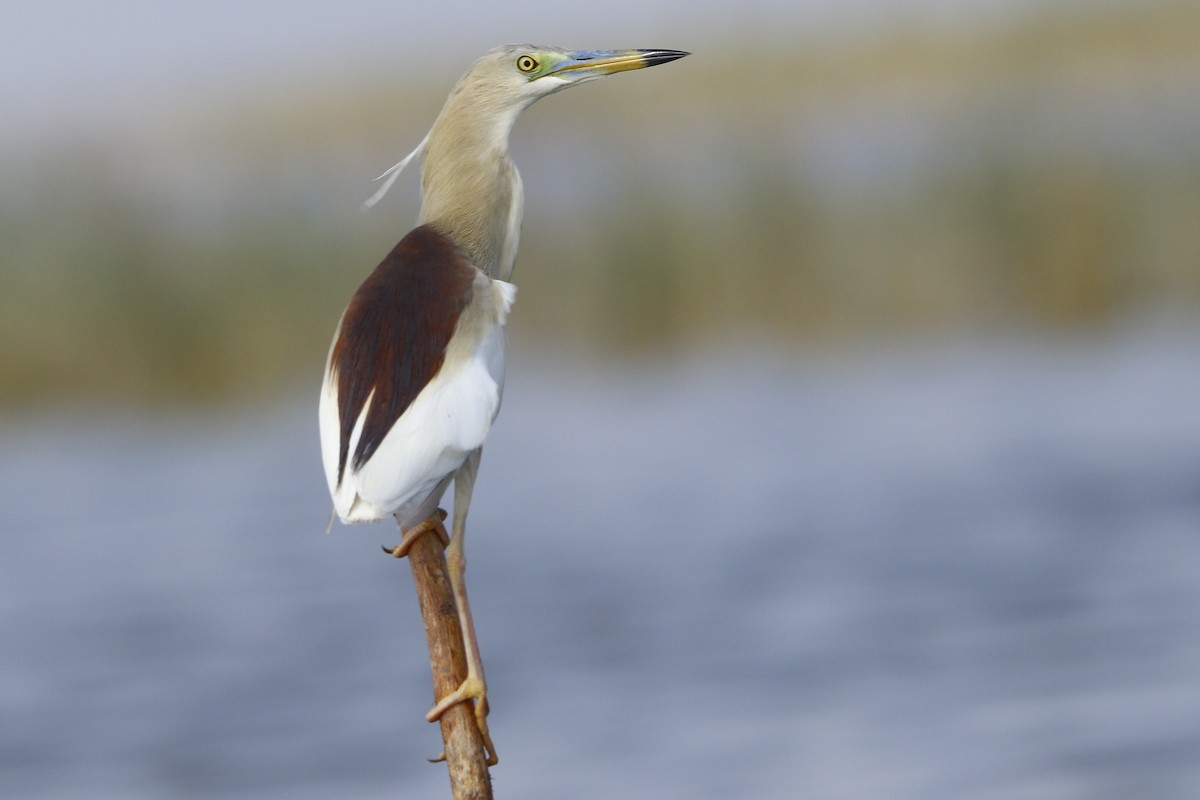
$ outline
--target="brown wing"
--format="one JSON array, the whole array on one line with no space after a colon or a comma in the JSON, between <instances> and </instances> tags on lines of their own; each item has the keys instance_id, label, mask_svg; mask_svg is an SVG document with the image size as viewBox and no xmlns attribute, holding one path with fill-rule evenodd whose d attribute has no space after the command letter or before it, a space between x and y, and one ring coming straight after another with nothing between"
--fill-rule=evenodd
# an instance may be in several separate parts
<instances>
[{"instance_id":1,"label":"brown wing","mask_svg":"<svg viewBox=\"0 0 1200 800\"><path fill-rule=\"evenodd\" d=\"M358 289L344 313L338 335L330 354L331 369L336 379L340 435L338 482L342 480L348 460L356 470L366 463L397 420L439 370L461 312L469 301L476 270L462 250L452 240L428 226L419 226L403 238ZM373 396L354 454L348 453L351 434L372 392Z\"/></svg>"}]
</instances>

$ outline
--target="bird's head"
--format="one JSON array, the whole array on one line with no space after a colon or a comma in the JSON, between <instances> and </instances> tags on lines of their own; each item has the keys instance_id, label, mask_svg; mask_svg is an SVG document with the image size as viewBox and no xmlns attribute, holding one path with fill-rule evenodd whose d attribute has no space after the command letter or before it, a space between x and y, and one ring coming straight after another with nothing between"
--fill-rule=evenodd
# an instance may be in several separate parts
<instances>
[{"instance_id":1,"label":"bird's head","mask_svg":"<svg viewBox=\"0 0 1200 800\"><path fill-rule=\"evenodd\" d=\"M430 160L437 166L460 164L478 165L488 155L468 159L471 147L486 146L486 155L506 151L509 132L518 114L539 98L565 88L619 72L641 69L675 60L690 54L684 51L656 49L570 51L560 48L520 44L499 46L482 55L456 84L432 129L414 151L379 177L387 179L382 186L363 206L368 209L381 199L407 164L422 154L426 155L425 170L431 170Z\"/></svg>"},{"instance_id":2,"label":"bird's head","mask_svg":"<svg viewBox=\"0 0 1200 800\"><path fill-rule=\"evenodd\" d=\"M646 49L570 51L560 48L522 44L501 46L491 50L478 59L462 80L461 85L475 90L479 97L524 107L541 97L565 88L619 72L640 69L672 61L689 54L683 51Z\"/></svg>"}]
</instances>

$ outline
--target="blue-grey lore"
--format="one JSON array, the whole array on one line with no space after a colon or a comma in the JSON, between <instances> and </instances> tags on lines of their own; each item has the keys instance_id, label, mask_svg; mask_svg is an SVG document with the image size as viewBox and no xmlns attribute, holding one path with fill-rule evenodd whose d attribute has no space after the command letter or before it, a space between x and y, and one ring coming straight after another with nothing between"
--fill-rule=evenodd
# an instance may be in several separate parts
<instances>
[{"instance_id":1,"label":"blue-grey lore","mask_svg":"<svg viewBox=\"0 0 1200 800\"><path fill-rule=\"evenodd\" d=\"M445 536L438 504L452 480L455 485L452 528L447 547L447 564L464 640L468 674L457 690L439 700L426 717L433 722L454 704L471 701L490 765L498 762L487 728L487 689L465 588L465 524L484 442L501 404L505 359L504 325L517 290L511 281L524 207L522 181L508 153L509 134L519 114L541 97L600 77L674 61L689 53L673 50L612 50L578 51L527 45L503 45L486 53L459 79L428 134L409 156L384 174L389 179L367 205L375 204L410 160L421 157L421 209L417 223L358 288L341 316L328 356L319 403L319 427L324 468L335 511L344 524L395 517L402 541L388 552L402 558L417 537L431 531Z\"/></svg>"}]
</instances>

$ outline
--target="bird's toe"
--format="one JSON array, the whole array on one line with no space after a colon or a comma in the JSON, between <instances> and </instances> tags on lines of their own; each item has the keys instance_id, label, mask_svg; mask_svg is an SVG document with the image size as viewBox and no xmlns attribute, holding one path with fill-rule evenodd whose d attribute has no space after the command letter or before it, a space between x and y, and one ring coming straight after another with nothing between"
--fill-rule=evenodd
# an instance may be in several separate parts
<instances>
[{"instance_id":1,"label":"bird's toe","mask_svg":"<svg viewBox=\"0 0 1200 800\"><path fill-rule=\"evenodd\" d=\"M436 534L441 541L444 549L449 545L450 538L443 524L447 516L447 512L439 508L436 513L417 525L404 532L400 543L392 548L383 547L384 552L396 558L402 558L406 556L414 543L420 536L431 532Z\"/></svg>"}]
</instances>

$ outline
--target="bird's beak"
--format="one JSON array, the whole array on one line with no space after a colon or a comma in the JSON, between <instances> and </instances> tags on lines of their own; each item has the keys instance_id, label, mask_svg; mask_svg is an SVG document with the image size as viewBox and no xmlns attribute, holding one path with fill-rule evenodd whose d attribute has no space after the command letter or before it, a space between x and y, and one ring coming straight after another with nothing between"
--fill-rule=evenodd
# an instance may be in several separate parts
<instances>
[{"instance_id":1,"label":"bird's beak","mask_svg":"<svg viewBox=\"0 0 1200 800\"><path fill-rule=\"evenodd\" d=\"M553 76L573 83L601 77L619 72L640 69L679 59L690 54L684 51L649 49L635 49L631 50L597 50L572 52L542 77Z\"/></svg>"}]
</instances>

